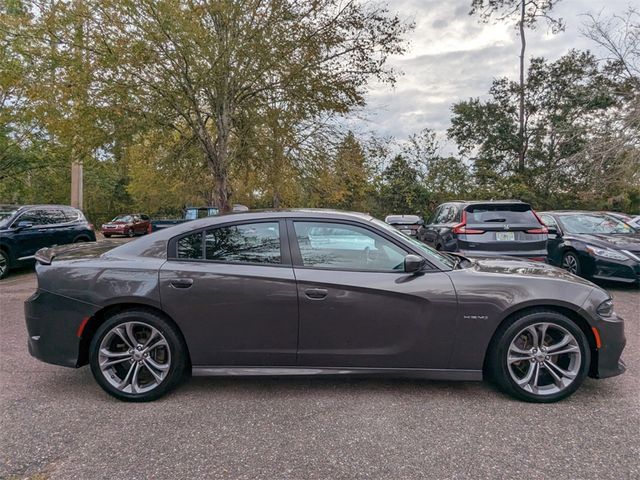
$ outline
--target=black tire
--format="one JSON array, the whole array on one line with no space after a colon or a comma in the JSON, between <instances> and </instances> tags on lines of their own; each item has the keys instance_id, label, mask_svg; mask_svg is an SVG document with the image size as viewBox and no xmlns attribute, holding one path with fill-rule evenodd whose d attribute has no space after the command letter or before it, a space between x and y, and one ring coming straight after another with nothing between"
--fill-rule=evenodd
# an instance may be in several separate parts
<instances>
[{"instance_id":1,"label":"black tire","mask_svg":"<svg viewBox=\"0 0 640 480\"><path fill-rule=\"evenodd\" d=\"M536 310L523 313L501 327L495 336L490 348L487 365L489 377L506 393L520 400L537 403L549 403L558 401L568 397L578 389L589 372L591 357L591 352L588 341L584 333L571 319L560 313L554 311ZM573 370L573 379L566 377L569 383L557 392L553 392L554 386L558 388L550 373L552 369L546 366L546 360L540 367L540 383L544 383L545 379L550 383L546 385L541 385L541 390L537 392L526 390L527 385L521 387L513 377L508 362L512 342L518 342L524 329L542 324L550 324L546 332L569 332L575 341L574 347L579 348L580 364L575 359L576 364L567 370ZM514 371L522 365L527 368L535 369L536 363L535 359L524 360L512 363ZM577 352L556 357L556 363L562 361L569 362L568 358L577 358Z\"/></svg>"},{"instance_id":2,"label":"black tire","mask_svg":"<svg viewBox=\"0 0 640 480\"><path fill-rule=\"evenodd\" d=\"M189 363L187 349L179 332L172 322L160 315L151 311L142 309L133 309L118 313L110 317L100 326L91 340L89 352L89 362L92 373L96 381L107 393L120 400L134 402L144 402L156 400L178 385L185 378ZM170 363L166 375L157 385L150 390L142 393L136 393L126 392L115 387L106 377L107 373L102 371L100 364L100 352L101 344L107 335L117 338L112 333L114 328L131 322L155 328L164 338L168 346ZM122 376L125 376L124 370L135 367L136 360L128 360L122 363ZM144 367L140 366L139 370L142 375ZM111 371L111 379L117 379ZM152 378L147 371L147 378ZM128 348L122 343L125 350Z\"/></svg>"},{"instance_id":3,"label":"black tire","mask_svg":"<svg viewBox=\"0 0 640 480\"><path fill-rule=\"evenodd\" d=\"M9 256L4 250L0 249L0 279L2 279L6 278L9 274L10 265Z\"/></svg>"},{"instance_id":4,"label":"black tire","mask_svg":"<svg viewBox=\"0 0 640 480\"><path fill-rule=\"evenodd\" d=\"M89 238L82 236L83 237L79 237L75 239L74 239L73 243L84 243L89 241Z\"/></svg>"},{"instance_id":5,"label":"black tire","mask_svg":"<svg viewBox=\"0 0 640 480\"><path fill-rule=\"evenodd\" d=\"M109 234L104 234L102 235L106 238L110 238L112 236Z\"/></svg>"},{"instance_id":6,"label":"black tire","mask_svg":"<svg viewBox=\"0 0 640 480\"><path fill-rule=\"evenodd\" d=\"M576 275L581 276L583 272L583 269L579 257L576 252L572 251L568 251L564 253L562 258L561 265L562 268Z\"/></svg>"}]
</instances>

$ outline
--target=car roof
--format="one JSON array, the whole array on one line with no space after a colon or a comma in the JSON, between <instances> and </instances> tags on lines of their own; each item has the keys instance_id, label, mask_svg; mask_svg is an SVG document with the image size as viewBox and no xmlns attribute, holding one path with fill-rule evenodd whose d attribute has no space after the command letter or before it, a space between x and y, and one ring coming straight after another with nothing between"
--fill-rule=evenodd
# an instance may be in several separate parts
<instances>
[{"instance_id":1,"label":"car roof","mask_svg":"<svg viewBox=\"0 0 640 480\"><path fill-rule=\"evenodd\" d=\"M65 208L74 209L78 209L69 205L55 204L29 204L27 205L15 205L11 207L14 208L22 210L33 208L41 208L45 209L52 208Z\"/></svg>"},{"instance_id":2,"label":"car roof","mask_svg":"<svg viewBox=\"0 0 640 480\"><path fill-rule=\"evenodd\" d=\"M517 199L504 199L500 200L455 200L444 202L441 204L448 204L452 203L461 204L471 205L480 204L527 204L527 203Z\"/></svg>"},{"instance_id":3,"label":"car roof","mask_svg":"<svg viewBox=\"0 0 640 480\"><path fill-rule=\"evenodd\" d=\"M562 215L585 214L594 214L607 215L611 216L609 212L598 211L580 210L554 210L550 211L543 211L538 213L541 214Z\"/></svg>"}]
</instances>

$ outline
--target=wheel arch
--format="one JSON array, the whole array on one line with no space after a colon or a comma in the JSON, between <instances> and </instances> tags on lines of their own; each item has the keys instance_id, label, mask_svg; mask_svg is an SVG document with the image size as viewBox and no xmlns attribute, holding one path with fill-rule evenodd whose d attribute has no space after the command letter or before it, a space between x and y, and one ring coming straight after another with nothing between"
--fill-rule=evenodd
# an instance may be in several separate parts
<instances>
[{"instance_id":1,"label":"wheel arch","mask_svg":"<svg viewBox=\"0 0 640 480\"><path fill-rule=\"evenodd\" d=\"M490 341L485 352L483 364L483 371L485 375L489 372L488 363L493 349L499 340L501 334L507 327L515 317L521 316L526 314L540 312L556 312L564 315L574 322L586 336L588 342L591 354L591 362L589 368L589 376L595 376L598 364L597 357L598 353L595 336L589 323L579 312L563 305L551 304L539 304L526 306L511 311L498 325L494 331Z\"/></svg>"},{"instance_id":2,"label":"wheel arch","mask_svg":"<svg viewBox=\"0 0 640 480\"><path fill-rule=\"evenodd\" d=\"M0 243L0 250L2 250L7 256L10 263L11 261L11 253L12 253L11 249L8 245L4 243Z\"/></svg>"},{"instance_id":3,"label":"wheel arch","mask_svg":"<svg viewBox=\"0 0 640 480\"><path fill-rule=\"evenodd\" d=\"M108 305L95 312L88 320L82 331L79 348L78 361L78 366L82 366L88 364L89 358L89 348L92 339L98 329L107 319L116 314L127 311L146 311L162 317L173 325L178 333L183 343L184 348L187 353L187 361L190 368L191 362L191 358L189 348L181 329L175 321L165 312L159 308L145 303L129 302L116 303Z\"/></svg>"},{"instance_id":4,"label":"wheel arch","mask_svg":"<svg viewBox=\"0 0 640 480\"><path fill-rule=\"evenodd\" d=\"M81 241L91 242L91 239L89 235L85 233L82 233L73 238L73 243L75 243Z\"/></svg>"}]
</instances>

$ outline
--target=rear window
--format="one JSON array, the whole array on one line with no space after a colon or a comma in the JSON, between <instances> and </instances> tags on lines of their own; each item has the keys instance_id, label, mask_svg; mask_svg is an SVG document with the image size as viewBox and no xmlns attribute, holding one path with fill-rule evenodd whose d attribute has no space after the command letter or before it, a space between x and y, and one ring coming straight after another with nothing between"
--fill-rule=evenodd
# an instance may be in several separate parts
<instances>
[{"instance_id":1,"label":"rear window","mask_svg":"<svg viewBox=\"0 0 640 480\"><path fill-rule=\"evenodd\" d=\"M467 207L467 224L495 223L516 224L537 224L539 223L529 205L523 204L507 205L474 205Z\"/></svg>"}]
</instances>

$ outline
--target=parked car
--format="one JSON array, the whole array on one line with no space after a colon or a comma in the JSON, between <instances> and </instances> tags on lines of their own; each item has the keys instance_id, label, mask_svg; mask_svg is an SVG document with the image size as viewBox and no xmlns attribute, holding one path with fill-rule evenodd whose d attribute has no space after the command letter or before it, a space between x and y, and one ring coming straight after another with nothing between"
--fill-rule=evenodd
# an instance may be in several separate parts
<instances>
[{"instance_id":1,"label":"parked car","mask_svg":"<svg viewBox=\"0 0 640 480\"><path fill-rule=\"evenodd\" d=\"M606 212L600 212L614 217L626 223L628 223L632 220L632 216L625 213L617 212L610 212L604 211Z\"/></svg>"},{"instance_id":2,"label":"parked car","mask_svg":"<svg viewBox=\"0 0 640 480\"><path fill-rule=\"evenodd\" d=\"M550 263L561 267L574 274L597 279L632 283L640 281L640 231L611 215L597 212L575 211L553 211L540 213L541 217L549 229L548 258Z\"/></svg>"},{"instance_id":3,"label":"parked car","mask_svg":"<svg viewBox=\"0 0 640 480\"><path fill-rule=\"evenodd\" d=\"M419 229L424 223L421 217L416 215L389 215L385 218L385 222L397 229L403 233L411 236L416 237Z\"/></svg>"},{"instance_id":4,"label":"parked car","mask_svg":"<svg viewBox=\"0 0 640 480\"><path fill-rule=\"evenodd\" d=\"M148 215L142 214L119 214L109 222L101 225L101 233L107 238L116 235L121 235L131 237L138 235L143 235L149 232L150 224L150 219Z\"/></svg>"},{"instance_id":5,"label":"parked car","mask_svg":"<svg viewBox=\"0 0 640 480\"><path fill-rule=\"evenodd\" d=\"M638 230L640 230L640 215L634 217L628 222L627 223L633 227Z\"/></svg>"},{"instance_id":6,"label":"parked car","mask_svg":"<svg viewBox=\"0 0 640 480\"><path fill-rule=\"evenodd\" d=\"M449 252L460 252L467 255L482 256L506 255L540 261L546 261L547 229L529 204L519 201L456 201L443 204L438 207L429 221L418 230L418 239L438 250Z\"/></svg>"},{"instance_id":7,"label":"parked car","mask_svg":"<svg viewBox=\"0 0 640 480\"><path fill-rule=\"evenodd\" d=\"M623 320L615 314L610 294L593 284L552 266L509 258L469 259L456 254L444 255L369 215L319 210L287 210L224 215L188 222L118 246L59 247L38 252L38 291L25 302L29 352L42 361L72 367L89 364L97 382L106 392L121 400L142 401L156 399L178 384L189 371L195 375L384 375L431 379L481 380L487 374L507 392L526 401L549 402L564 398L576 390L587 375L600 379L620 374L626 369L620 358L625 342Z\"/></svg>"},{"instance_id":8,"label":"parked car","mask_svg":"<svg viewBox=\"0 0 640 480\"><path fill-rule=\"evenodd\" d=\"M217 216L220 212L218 207L204 206L206 207L186 207L183 211L183 217L180 219L172 219L152 220L150 225L149 232L155 231L174 226L185 222L208 217ZM247 206L240 204L234 204L232 207L232 212L244 212L250 210Z\"/></svg>"},{"instance_id":9,"label":"parked car","mask_svg":"<svg viewBox=\"0 0 640 480\"><path fill-rule=\"evenodd\" d=\"M199 218L204 218L218 215L220 210L216 207L187 207L183 210L183 214L182 218L174 219L166 219L152 220L149 227L149 231L152 232L177 225L189 221L195 220Z\"/></svg>"},{"instance_id":10,"label":"parked car","mask_svg":"<svg viewBox=\"0 0 640 480\"><path fill-rule=\"evenodd\" d=\"M89 224L80 210L65 205L35 205L17 206L5 205L0 207L0 279L6 277L11 269L34 263L35 252L44 247L81 242L95 241L95 234L93 226Z\"/></svg>"}]
</instances>

